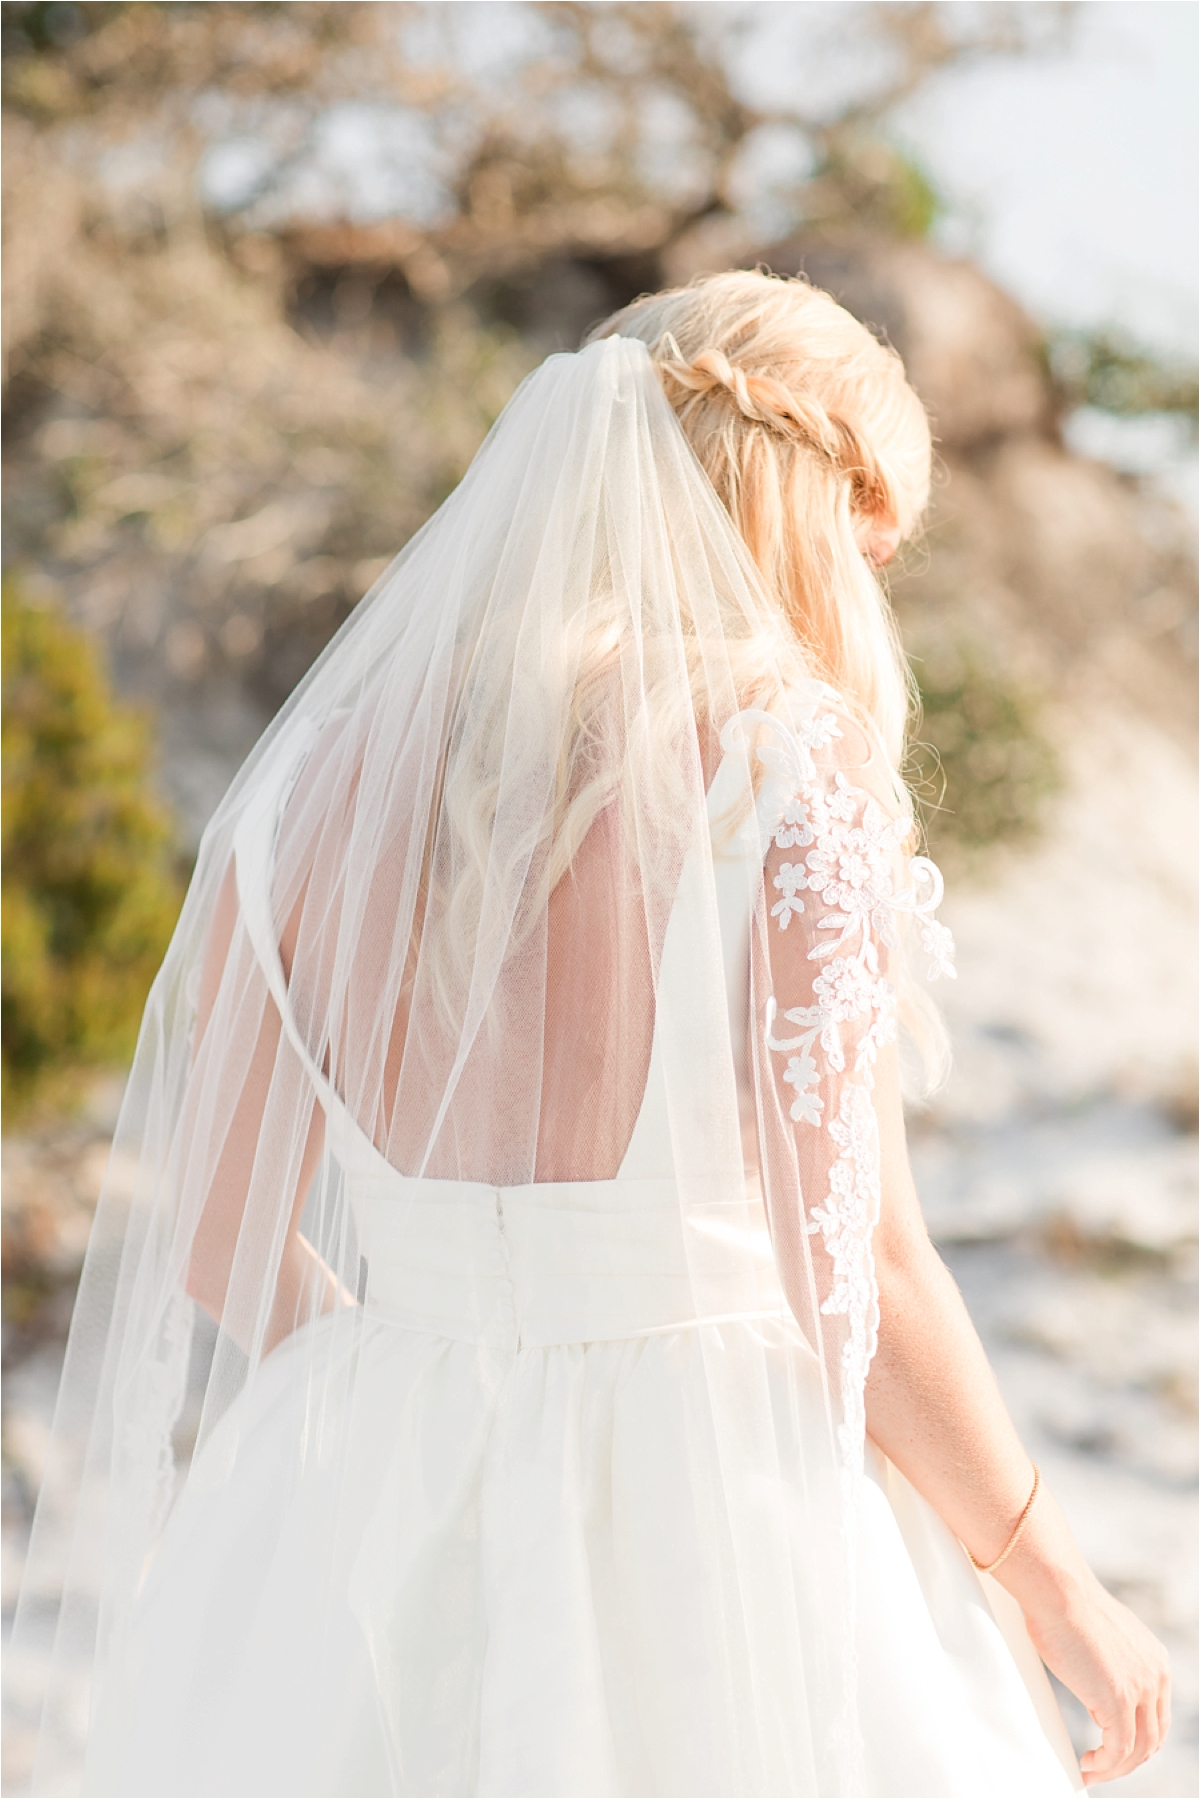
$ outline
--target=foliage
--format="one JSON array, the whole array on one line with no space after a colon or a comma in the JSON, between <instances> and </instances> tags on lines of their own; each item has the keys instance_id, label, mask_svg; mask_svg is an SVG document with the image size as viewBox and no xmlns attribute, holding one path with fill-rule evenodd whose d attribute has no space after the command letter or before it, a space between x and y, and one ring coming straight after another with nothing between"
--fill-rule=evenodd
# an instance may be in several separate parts
<instances>
[{"instance_id":1,"label":"foliage","mask_svg":"<svg viewBox=\"0 0 1200 1799\"><path fill-rule=\"evenodd\" d=\"M119 668L164 707L173 745L209 744L215 697L235 695L247 736L219 747L233 764L388 559L451 489L512 388L539 356L635 293L689 269L753 258L799 228L807 246L922 238L935 223L939 201L926 173L887 141L888 115L934 73L972 59L1040 46L1061 31L1070 9L1053 5L850 4L831 9L546 0L488 10L429 3L107 3L4 4L6 397L9 536L19 558L49 575L72 618L113 647ZM972 739L994 726L1015 776L1008 798L960 795L950 689L928 692L929 730L942 752L952 791L933 833L1004 834L1035 790L1019 767L1017 722L998 703L962 727ZM765 14L786 33L801 81L772 104L753 97L740 62L748 27ZM390 185L366 198L326 154L330 119L373 128ZM213 177L249 144L255 152L236 179Z\"/></svg>"},{"instance_id":2,"label":"foliage","mask_svg":"<svg viewBox=\"0 0 1200 1799\"><path fill-rule=\"evenodd\" d=\"M52 141L9 127L16 137L5 163L7 228L27 255L9 257L8 449L10 542L26 561L46 564L90 628L126 637L127 651L158 667L143 670L142 686L155 692L230 673L274 710L389 556L414 532L455 483L512 388L536 358L505 329L482 326L459 308L441 308L416 358L370 323L325 335L289 322L286 272L280 259L244 267L195 219L182 218L168 239L128 242L93 223L78 174Z\"/></svg>"},{"instance_id":3,"label":"foliage","mask_svg":"<svg viewBox=\"0 0 1200 1799\"><path fill-rule=\"evenodd\" d=\"M887 116L937 71L990 54L1013 54L1053 38L1070 14L1064 5L996 3L970 9L929 0L887 0L843 6L832 33L808 7L785 22L807 94L767 104L739 70L740 48L762 9L628 0L541 0L497 8L494 27L476 9L439 4L283 3L25 5L5 4L5 98L10 110L51 129L79 124L124 150L154 143L160 177L147 170L125 197L125 210L161 227L180 202L170 191L172 169L232 140L256 140L257 155L215 203L234 231L273 231L323 215L343 221L387 218L389 253L415 292L433 302L459 295L484 274L538 264L563 253L609 258L657 252L699 226L727 225L748 244L747 170L766 140L791 143L791 174L775 196L780 232L817 219L823 229L920 228L932 215L903 157L877 158L867 181L868 217L860 214L866 168ZM391 182L389 196L364 203L321 161L325 122L338 104L380 129L375 169ZM846 43L854 48L857 73L846 97L830 110L827 89L845 90Z\"/></svg>"},{"instance_id":4,"label":"foliage","mask_svg":"<svg viewBox=\"0 0 1200 1799\"><path fill-rule=\"evenodd\" d=\"M1047 343L1048 364L1064 408L1088 406L1119 415L1171 414L1186 420L1195 435L1200 394L1196 367L1146 350L1118 331L1103 329L1089 331L1065 330L1050 334Z\"/></svg>"},{"instance_id":5,"label":"foliage","mask_svg":"<svg viewBox=\"0 0 1200 1799\"><path fill-rule=\"evenodd\" d=\"M31 604L11 577L3 585L2 1064L6 1124L41 1104L61 1100L80 1069L118 1063L130 1053L147 991L170 936L181 899L171 823L150 785L150 730L139 713L113 700L94 648L51 607Z\"/></svg>"},{"instance_id":6,"label":"foliage","mask_svg":"<svg viewBox=\"0 0 1200 1799\"><path fill-rule=\"evenodd\" d=\"M847 133L834 137L805 189L804 222L810 231L817 227L826 239L843 233L858 237L865 233L899 240L928 238L944 211L943 201L928 171L911 154L903 153L877 136L857 138Z\"/></svg>"},{"instance_id":7,"label":"foliage","mask_svg":"<svg viewBox=\"0 0 1200 1799\"><path fill-rule=\"evenodd\" d=\"M1020 843L1035 835L1045 801L1059 789L1062 777L1058 756L1043 727L1041 697L1019 681L979 643L943 641L912 661L920 696L920 721L907 772L921 809L933 855L945 859L972 855L1001 844Z\"/></svg>"}]
</instances>

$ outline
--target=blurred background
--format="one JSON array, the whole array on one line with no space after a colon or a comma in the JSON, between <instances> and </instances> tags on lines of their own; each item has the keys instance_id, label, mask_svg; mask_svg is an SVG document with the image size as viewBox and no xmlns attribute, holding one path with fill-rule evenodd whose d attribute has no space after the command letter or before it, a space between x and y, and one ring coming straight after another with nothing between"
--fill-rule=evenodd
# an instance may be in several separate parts
<instances>
[{"instance_id":1,"label":"blurred background","mask_svg":"<svg viewBox=\"0 0 1200 1799\"><path fill-rule=\"evenodd\" d=\"M910 769L947 882L962 974L947 999L957 1058L949 1086L912 1120L914 1159L931 1229L973 1308L1015 1415L1103 1579L1169 1642L1177 1670L1176 1727L1157 1762L1107 1792L1195 1795L1195 913L1196 23L1194 4L881 4L390 4L57 4L4 4L3 1165L4 1282L3 1607L10 1619L74 1290L138 1019L208 814L265 723L377 573L454 485L520 377L635 294L728 265L804 271L899 348L935 422L940 466L928 532L891 580L924 707ZM19 1792L29 1761L28 1668L10 1667L4 1790Z\"/></svg>"}]
</instances>

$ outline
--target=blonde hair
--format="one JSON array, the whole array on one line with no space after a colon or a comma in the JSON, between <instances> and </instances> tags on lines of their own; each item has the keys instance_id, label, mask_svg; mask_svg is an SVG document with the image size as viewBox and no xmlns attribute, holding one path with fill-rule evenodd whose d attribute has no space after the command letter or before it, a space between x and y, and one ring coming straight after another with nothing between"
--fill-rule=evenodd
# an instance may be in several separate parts
<instances>
[{"instance_id":1,"label":"blonde hair","mask_svg":"<svg viewBox=\"0 0 1200 1799\"><path fill-rule=\"evenodd\" d=\"M913 804L901 773L915 691L886 589L864 553L873 526L890 527L902 542L917 531L930 494L933 444L927 413L907 379L901 359L825 292L805 281L750 270L698 277L688 285L640 298L594 327L588 342L616 334L646 343L680 424L785 619L808 671L828 681L873 733L887 761L887 784L910 819ZM939 1011L910 970L908 944L894 969L900 1014L922 1066L910 1097L934 1090L949 1071L948 1041Z\"/></svg>"},{"instance_id":2,"label":"blonde hair","mask_svg":"<svg viewBox=\"0 0 1200 1799\"><path fill-rule=\"evenodd\" d=\"M689 285L638 299L594 328L588 341L616 334L646 342L683 429L815 674L827 680L872 721L895 770L901 765L912 689L890 602L862 547L872 525L893 526L903 539L915 532L929 496L932 449L928 420L897 356L824 292L803 281L748 270L701 277Z\"/></svg>"}]
</instances>

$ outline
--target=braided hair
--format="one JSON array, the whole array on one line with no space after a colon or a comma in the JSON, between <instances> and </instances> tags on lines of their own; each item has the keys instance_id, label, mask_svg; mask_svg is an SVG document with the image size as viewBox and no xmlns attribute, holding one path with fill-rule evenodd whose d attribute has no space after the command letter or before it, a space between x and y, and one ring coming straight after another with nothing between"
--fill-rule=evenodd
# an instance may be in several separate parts
<instances>
[{"instance_id":1,"label":"braided hair","mask_svg":"<svg viewBox=\"0 0 1200 1799\"><path fill-rule=\"evenodd\" d=\"M851 422L829 411L818 397L787 386L771 374L753 373L731 362L721 350L713 348L703 351L690 363L677 356L666 356L657 363L668 391L672 384L687 393L701 395L724 393L744 418L803 445L827 460L833 470L850 481L857 506L865 513L886 510L888 503L886 487L870 449ZM676 407L682 414L687 402Z\"/></svg>"},{"instance_id":2,"label":"braided hair","mask_svg":"<svg viewBox=\"0 0 1200 1799\"><path fill-rule=\"evenodd\" d=\"M902 764L911 683L886 592L867 558L867 545L880 525L902 538L915 532L929 495L932 442L927 418L898 357L825 293L800 278L781 278L754 271L733 271L637 300L596 327L592 339L612 334L638 337L649 346L669 402L813 668L874 724L896 770Z\"/></svg>"}]
</instances>

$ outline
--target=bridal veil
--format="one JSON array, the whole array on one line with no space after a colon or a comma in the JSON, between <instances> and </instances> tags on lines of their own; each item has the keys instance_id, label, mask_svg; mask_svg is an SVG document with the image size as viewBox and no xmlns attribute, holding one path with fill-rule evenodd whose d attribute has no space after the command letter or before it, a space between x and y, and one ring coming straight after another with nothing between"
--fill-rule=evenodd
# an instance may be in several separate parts
<instances>
[{"instance_id":1,"label":"bridal veil","mask_svg":"<svg viewBox=\"0 0 1200 1799\"><path fill-rule=\"evenodd\" d=\"M703 1586L746 1790L855 1791L854 1511L863 1462L863 1388L877 1321L870 1243L880 1186L873 1072L893 1033L888 963L906 914L941 961L935 872L917 856L870 725L813 677L685 438L644 344L617 336L546 362L518 389L457 489L380 578L265 733L207 828L179 926L149 1000L84 1271L17 1627L19 1642L47 1593L62 1594L46 1688L40 1790L64 1791L60 1745L81 1741L80 1680L90 1682L90 1756L123 1726L131 1635L167 1517L191 1493L215 1504L234 1475L250 1415L242 1400L286 1347L294 1382L313 1397L275 1475L294 1487L319 1468L334 1532L359 1477L344 1436L363 1366L355 1347L378 1299L371 1263L406 1208L425 1219L442 1199L440 1263L422 1269L427 1294L455 1276L456 1194L481 1191L617 1181L655 1084L657 1197L667 1190L682 1256L652 1329L760 1317L730 1356L719 1329L700 1332L702 1380L682 1442ZM715 864L734 862L747 927L732 971ZM494 1288L477 1282L477 1335L490 1342ZM805 1592L775 1576L800 1553L809 1570ZM747 1682L737 1644L749 1642L762 1677Z\"/></svg>"}]
</instances>

